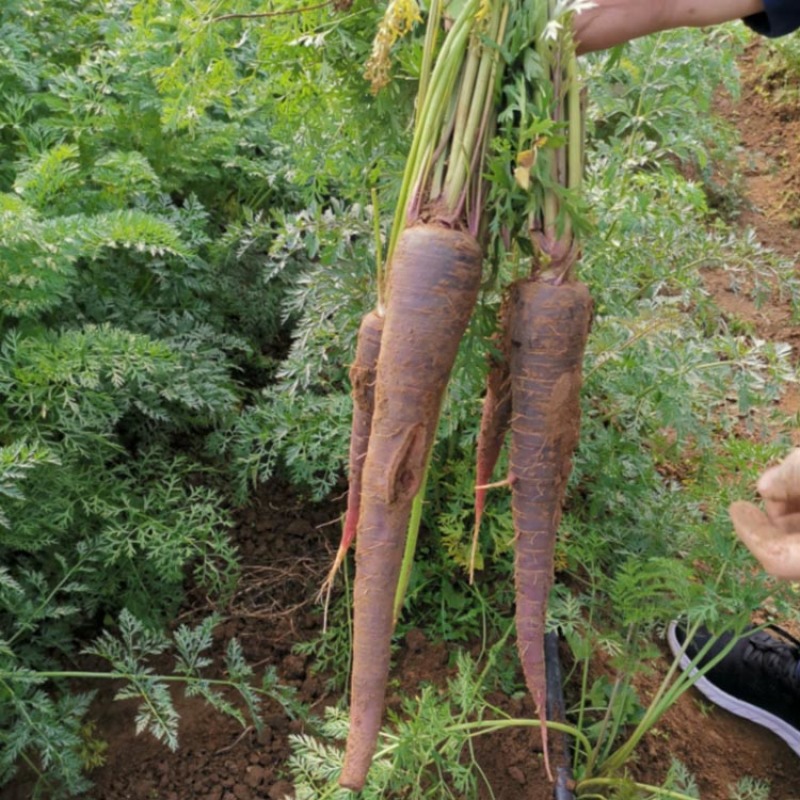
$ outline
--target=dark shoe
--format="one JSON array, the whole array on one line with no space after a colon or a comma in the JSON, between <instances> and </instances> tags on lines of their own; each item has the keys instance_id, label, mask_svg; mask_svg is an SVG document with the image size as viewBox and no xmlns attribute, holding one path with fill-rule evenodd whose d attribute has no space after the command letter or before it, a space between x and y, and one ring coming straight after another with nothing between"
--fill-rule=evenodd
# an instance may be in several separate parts
<instances>
[{"instance_id":1,"label":"dark shoe","mask_svg":"<svg viewBox=\"0 0 800 800\"><path fill-rule=\"evenodd\" d=\"M800 756L800 642L779 629L771 627L769 631L745 632L725 657L694 684L696 689L711 701L730 712L767 728L783 739ZM707 629L701 628L687 648L679 663L685 671L693 659L713 637ZM669 627L667 638L673 654L677 656L683 648L686 638L686 629L674 621ZM701 661L700 666L719 654L732 639L732 634L723 634L712 645Z\"/></svg>"}]
</instances>

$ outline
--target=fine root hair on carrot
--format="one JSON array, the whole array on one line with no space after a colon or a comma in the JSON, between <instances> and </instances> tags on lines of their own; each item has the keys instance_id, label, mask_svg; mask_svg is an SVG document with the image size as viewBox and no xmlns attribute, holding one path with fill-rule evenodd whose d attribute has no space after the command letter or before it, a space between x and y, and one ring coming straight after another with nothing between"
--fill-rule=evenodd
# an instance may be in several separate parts
<instances>
[{"instance_id":1,"label":"fine root hair on carrot","mask_svg":"<svg viewBox=\"0 0 800 800\"><path fill-rule=\"evenodd\" d=\"M458 347L474 307L480 283L482 260L481 248L470 234L429 223L405 228L394 251L389 276L387 307L378 364L372 425L362 477L361 502L356 541L356 573L354 587L354 629L350 728L340 785L356 791L363 787L380 731L390 663L390 647L394 624L393 606L413 500L421 484L437 426L442 400Z\"/></svg>"},{"instance_id":2,"label":"fine root hair on carrot","mask_svg":"<svg viewBox=\"0 0 800 800\"><path fill-rule=\"evenodd\" d=\"M556 285L531 279L517 285L511 312L511 352L510 361L512 405L510 466L513 518L515 533L515 576L517 643L526 683L535 702L540 719L545 766L552 780L549 760L546 721L546 685L544 643L547 602L553 579L553 564L556 534L560 521L565 490L580 429L580 396L583 356L591 322L592 302L587 287L574 281Z\"/></svg>"},{"instance_id":3,"label":"fine root hair on carrot","mask_svg":"<svg viewBox=\"0 0 800 800\"><path fill-rule=\"evenodd\" d=\"M511 479L508 477L500 481L495 482L488 484L484 484L476 487L476 489L481 490L488 490L493 489L511 487Z\"/></svg>"},{"instance_id":4,"label":"fine root hair on carrot","mask_svg":"<svg viewBox=\"0 0 800 800\"><path fill-rule=\"evenodd\" d=\"M347 507L344 519L340 543L333 563L317 597L324 601L323 628L327 628L327 614L331 590L336 576L356 535L360 506L362 475L369 439L373 414L377 363L381 345L384 317L374 310L363 317L358 333L355 357L349 372L353 409L348 464L348 484Z\"/></svg>"}]
</instances>

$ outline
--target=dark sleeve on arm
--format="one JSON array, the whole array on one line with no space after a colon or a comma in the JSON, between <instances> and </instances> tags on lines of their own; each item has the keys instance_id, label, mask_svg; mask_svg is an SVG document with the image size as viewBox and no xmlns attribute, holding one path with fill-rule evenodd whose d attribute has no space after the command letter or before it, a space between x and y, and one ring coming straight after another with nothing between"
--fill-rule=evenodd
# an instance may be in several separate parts
<instances>
[{"instance_id":1,"label":"dark sleeve on arm","mask_svg":"<svg viewBox=\"0 0 800 800\"><path fill-rule=\"evenodd\" d=\"M765 11L745 18L745 23L758 33L773 37L785 35L800 28L800 3L795 0L765 0Z\"/></svg>"}]
</instances>

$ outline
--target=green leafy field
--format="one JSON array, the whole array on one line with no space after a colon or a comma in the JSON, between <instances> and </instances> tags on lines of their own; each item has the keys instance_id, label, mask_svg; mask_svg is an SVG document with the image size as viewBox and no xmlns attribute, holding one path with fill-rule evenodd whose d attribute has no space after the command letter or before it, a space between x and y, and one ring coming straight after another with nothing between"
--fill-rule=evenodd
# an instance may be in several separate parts
<instances>
[{"instance_id":1,"label":"green leafy field","mask_svg":"<svg viewBox=\"0 0 800 800\"><path fill-rule=\"evenodd\" d=\"M364 0L334 14L327 8L263 20L219 16L262 11L251 0L6 0L0 11L0 748L0 788L23 763L41 772L50 797L84 792L96 736L84 726L89 697L70 693L65 675L81 641L91 639L117 675L143 674L145 660L168 646L160 632L177 614L187 572L218 598L231 591L238 573L229 515L256 483L285 477L316 501L330 495L345 471L350 407L348 375L359 320L375 298L376 226L386 238L407 150L422 34L415 32L398 49L389 84L374 97L361 74L382 9ZM579 698L568 716L577 740L575 771L580 780L619 775L633 747L670 698L637 698L634 675L656 656L653 641L676 614L717 626L742 625L767 599L779 613L790 614L789 599L761 576L729 530L727 503L750 494L759 467L786 450L790 421L778 417L772 401L796 374L785 349L724 320L704 289L700 268L722 268L762 301L777 286L796 303L800 293L790 265L734 229L736 165L729 160L731 136L708 113L716 86L736 87L737 31L667 33L584 62L590 94L586 198L590 213L581 271L595 298L596 316L585 367L584 423L558 550L559 581L551 605L551 622L570 643ZM472 522L473 461L488 337L499 306L498 286L488 281L448 391L424 511L425 536L398 633L417 626L439 641L484 644L482 660L461 655L449 702L429 691L409 700L365 796L443 797L474 791L480 775L457 757L472 724L501 725L485 700L489 690L521 691L510 643L512 535L507 497L492 494L483 529L476 586L466 580ZM338 739L347 721L338 709L319 726L320 738L298 738L292 767L299 797L322 797L341 757L324 739ZM335 597L330 627L312 649L342 689L347 678L347 593ZM212 622L176 641L188 681L213 702L224 705L199 678ZM162 684L154 679L130 689L160 710L141 724L169 743L175 720ZM256 714L248 670L231 644L232 680ZM592 680L588 665L597 650L606 652L613 675ZM690 780L677 765L667 788L688 797ZM273 675L259 689L293 707ZM420 789L413 776L433 764L431 783ZM796 42L783 50L796 70Z\"/></svg>"}]
</instances>

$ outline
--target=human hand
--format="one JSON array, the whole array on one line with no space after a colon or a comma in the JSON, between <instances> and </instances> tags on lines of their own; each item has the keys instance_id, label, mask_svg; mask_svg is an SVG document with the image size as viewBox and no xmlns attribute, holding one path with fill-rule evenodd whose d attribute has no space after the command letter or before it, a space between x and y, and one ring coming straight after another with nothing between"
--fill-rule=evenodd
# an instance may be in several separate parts
<instances>
[{"instance_id":1,"label":"human hand","mask_svg":"<svg viewBox=\"0 0 800 800\"><path fill-rule=\"evenodd\" d=\"M574 30L579 54L605 49L643 35L685 26L698 27L710 26L759 13L765 11L765 0L704 0L703 4L694 0L628 0L592 0L592 4L585 4L575 19Z\"/></svg>"},{"instance_id":2,"label":"human hand","mask_svg":"<svg viewBox=\"0 0 800 800\"><path fill-rule=\"evenodd\" d=\"M756 485L765 502L765 513L751 503L741 501L733 503L730 508L730 513L737 535L759 561L767 572L779 578L800 580L800 448L793 451L782 463L765 471Z\"/></svg>"}]
</instances>

